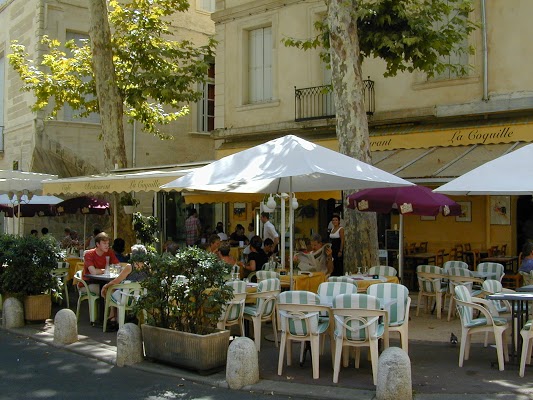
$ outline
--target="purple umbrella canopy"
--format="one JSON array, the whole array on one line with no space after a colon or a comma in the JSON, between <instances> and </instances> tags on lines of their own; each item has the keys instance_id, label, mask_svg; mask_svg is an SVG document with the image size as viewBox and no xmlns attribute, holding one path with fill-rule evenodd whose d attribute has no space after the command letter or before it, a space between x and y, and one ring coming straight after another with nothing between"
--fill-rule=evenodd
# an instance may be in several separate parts
<instances>
[{"instance_id":1,"label":"purple umbrella canopy","mask_svg":"<svg viewBox=\"0 0 533 400\"><path fill-rule=\"evenodd\" d=\"M435 192L428 188L423 186L407 186L405 187L396 187L369 189L361 190L348 196L349 208L365 211L383 213L389 213L392 209L396 209L402 214L408 214L428 216L435 216L441 213L445 216L456 216L461 215L461 206L446 196Z\"/></svg>"},{"instance_id":2,"label":"purple umbrella canopy","mask_svg":"<svg viewBox=\"0 0 533 400\"><path fill-rule=\"evenodd\" d=\"M109 214L110 204L106 201L92 197L84 196L72 198L61 202L56 205L56 209L58 214L74 214L78 213L85 214L94 214L103 215L107 212Z\"/></svg>"},{"instance_id":3,"label":"purple umbrella canopy","mask_svg":"<svg viewBox=\"0 0 533 400\"><path fill-rule=\"evenodd\" d=\"M361 190L348 196L348 207L356 210L368 212L389 213L392 209L397 209L400 214L399 251L399 276L403 281L403 215L409 215L436 216L440 213L445 216L456 216L461 215L461 206L446 196L434 192L427 187L414 185L416 186L395 187L368 189Z\"/></svg>"}]
</instances>

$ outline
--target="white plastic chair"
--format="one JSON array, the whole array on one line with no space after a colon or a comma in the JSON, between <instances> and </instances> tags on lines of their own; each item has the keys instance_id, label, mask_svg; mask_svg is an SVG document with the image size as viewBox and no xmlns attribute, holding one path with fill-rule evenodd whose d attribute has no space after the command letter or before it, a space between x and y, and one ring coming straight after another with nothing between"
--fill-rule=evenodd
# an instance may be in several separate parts
<instances>
[{"instance_id":1,"label":"white plastic chair","mask_svg":"<svg viewBox=\"0 0 533 400\"><path fill-rule=\"evenodd\" d=\"M450 321L453 314L455 310L454 309L455 288L459 285L464 286L468 289L471 295L475 297L482 296L483 292L481 289L474 288L474 284L477 284L479 288L483 284L483 279L475 277L472 271L459 267L452 267L448 269L449 291L450 298L448 310L448 316L447 320Z\"/></svg>"},{"instance_id":2,"label":"white plastic chair","mask_svg":"<svg viewBox=\"0 0 533 400\"><path fill-rule=\"evenodd\" d=\"M372 367L374 385L377 385L378 353L378 345L379 339L383 337L384 341L384 347L388 347L388 340L387 327L388 321L387 312L382 309L381 301L376 297L364 294L347 294L338 296L334 299L332 311L335 322L335 349L333 382L337 383L340 370L341 354L343 359L343 366L348 367L348 347L356 347L355 367L359 369L360 355L360 347L369 347Z\"/></svg>"},{"instance_id":3,"label":"white plastic chair","mask_svg":"<svg viewBox=\"0 0 533 400\"><path fill-rule=\"evenodd\" d=\"M302 364L304 351L305 342L310 342L313 374L313 379L319 379L319 374L320 336L329 332L329 322L332 318L331 313L331 308L320 304L320 299L318 295L307 291L288 291L281 293L278 297L278 310L280 318L281 331L280 348L278 363L278 375L282 375L283 367L283 362L286 348L287 365L290 366L292 362L292 342L301 342L300 360ZM322 312L326 312L330 314L330 318L321 320L318 315ZM332 336L330 333L330 341Z\"/></svg>"},{"instance_id":4,"label":"white plastic chair","mask_svg":"<svg viewBox=\"0 0 533 400\"><path fill-rule=\"evenodd\" d=\"M490 332L494 334L498 359L499 368L500 372L504 370L504 362L509 360L507 345L504 333L509 327L506 318L494 316L489 311L490 304L487 300L473 297L470 294L469 290L464 286L460 285L455 287L455 300L457 304L457 310L460 316L462 329L461 334L459 361L459 367L462 367L464 360L468 360L470 349L470 339L472 334L483 332ZM474 311L478 311L483 315L476 318L473 317Z\"/></svg>"},{"instance_id":5,"label":"white plastic chair","mask_svg":"<svg viewBox=\"0 0 533 400\"><path fill-rule=\"evenodd\" d=\"M96 291L90 289L89 285L82 279L82 271L80 270L75 273L74 278L74 283L81 283L83 286L76 285L79 294L76 313L77 318L79 321L79 316L80 306L82 301L87 300L89 309L89 315L91 324L95 323L97 319L97 302L101 296L98 292L98 285L93 285L96 287Z\"/></svg>"},{"instance_id":6,"label":"white plastic chair","mask_svg":"<svg viewBox=\"0 0 533 400\"><path fill-rule=\"evenodd\" d=\"M499 263L488 262L485 262L478 264L477 269L478 272L488 275L485 279L492 279L497 280L501 282L505 273L505 269L503 265Z\"/></svg>"},{"instance_id":7,"label":"white plastic chair","mask_svg":"<svg viewBox=\"0 0 533 400\"><path fill-rule=\"evenodd\" d=\"M533 330L532 328L533 320L529 320L524 326L521 330L520 333L522 337L522 347L520 363L519 376L524 378L525 368L525 364L531 364L531 358L533 346L532 340L533 338Z\"/></svg>"},{"instance_id":8,"label":"white plastic chair","mask_svg":"<svg viewBox=\"0 0 533 400\"><path fill-rule=\"evenodd\" d=\"M252 321L254 330L254 340L258 352L261 348L261 328L262 322L268 321L272 321L272 326L274 334L276 347L278 347L276 316L276 308L277 296L280 292L280 280L276 278L271 278L258 283L257 292L247 294L247 299L250 300L256 299L256 303L253 305L245 305L243 319Z\"/></svg>"},{"instance_id":9,"label":"white plastic chair","mask_svg":"<svg viewBox=\"0 0 533 400\"><path fill-rule=\"evenodd\" d=\"M241 336L245 337L243 318L246 296L246 282L242 281L232 281L224 283L228 286L232 287L234 296L231 300L226 303L220 318L217 324L217 329L223 330L234 325L239 325Z\"/></svg>"},{"instance_id":10,"label":"white plastic chair","mask_svg":"<svg viewBox=\"0 0 533 400\"><path fill-rule=\"evenodd\" d=\"M384 309L388 311L389 332L398 332L401 340L401 347L408 355L408 339L409 317L409 313L411 301L408 288L400 284L390 283L380 283L369 286L366 293L379 299Z\"/></svg>"},{"instance_id":11,"label":"white plastic chair","mask_svg":"<svg viewBox=\"0 0 533 400\"><path fill-rule=\"evenodd\" d=\"M444 303L447 295L447 287L442 285L443 269L439 267L431 265L419 265L417 268L417 272L419 287L417 310L416 316L418 316L423 297L426 298L426 311L429 311L430 299L435 298L437 313L437 318L441 320L441 313L443 302L443 295L444 297Z\"/></svg>"},{"instance_id":12,"label":"white plastic chair","mask_svg":"<svg viewBox=\"0 0 533 400\"><path fill-rule=\"evenodd\" d=\"M106 293L103 327L103 332L106 332L107 322L110 307L116 307L118 311L118 317L119 329L124 325L126 312L132 310L135 304L136 300L140 297L142 288L139 282L130 282L128 283L122 283L109 286L109 287Z\"/></svg>"},{"instance_id":13,"label":"white plastic chair","mask_svg":"<svg viewBox=\"0 0 533 400\"><path fill-rule=\"evenodd\" d=\"M259 283L264 280L269 279L275 278L279 278L279 276L277 272L269 270L258 270L260 271L256 271L256 275L257 283Z\"/></svg>"},{"instance_id":14,"label":"white plastic chair","mask_svg":"<svg viewBox=\"0 0 533 400\"><path fill-rule=\"evenodd\" d=\"M393 276L397 276L397 271L394 267L388 266L375 266L368 269L368 275Z\"/></svg>"}]
</instances>

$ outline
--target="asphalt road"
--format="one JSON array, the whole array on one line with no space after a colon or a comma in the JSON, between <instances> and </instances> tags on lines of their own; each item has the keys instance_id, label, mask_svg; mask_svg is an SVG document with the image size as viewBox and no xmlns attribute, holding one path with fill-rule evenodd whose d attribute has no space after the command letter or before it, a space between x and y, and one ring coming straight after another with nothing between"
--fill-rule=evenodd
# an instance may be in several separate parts
<instances>
[{"instance_id":1,"label":"asphalt road","mask_svg":"<svg viewBox=\"0 0 533 400\"><path fill-rule=\"evenodd\" d=\"M254 400L273 399L288 399L288 397L267 395L219 388L202 385L183 380L141 371L131 368L121 368L88 358L23 337L0 330L0 400L28 399L103 399L107 400L120 399L133 400L137 399L156 400L181 399L229 400L246 399Z\"/></svg>"}]
</instances>

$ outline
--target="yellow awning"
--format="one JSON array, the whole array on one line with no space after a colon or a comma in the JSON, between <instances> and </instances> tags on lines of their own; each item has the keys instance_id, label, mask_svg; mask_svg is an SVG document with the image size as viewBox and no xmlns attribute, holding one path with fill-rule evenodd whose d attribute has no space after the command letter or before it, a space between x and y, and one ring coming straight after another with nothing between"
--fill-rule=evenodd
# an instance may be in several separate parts
<instances>
[{"instance_id":1,"label":"yellow awning","mask_svg":"<svg viewBox=\"0 0 533 400\"><path fill-rule=\"evenodd\" d=\"M183 192L186 204L222 203L247 202L259 202L263 200L266 195L261 193L255 194L233 193L201 192ZM324 191L322 192L309 192L295 193L296 198L300 200L337 199L339 201L342 197L342 191Z\"/></svg>"},{"instance_id":2,"label":"yellow awning","mask_svg":"<svg viewBox=\"0 0 533 400\"><path fill-rule=\"evenodd\" d=\"M70 194L74 195L85 194L114 193L127 192L160 191L160 186L170 182L192 171L192 169L171 170L163 170L147 171L132 173L117 173L86 176L43 181L43 194Z\"/></svg>"}]
</instances>

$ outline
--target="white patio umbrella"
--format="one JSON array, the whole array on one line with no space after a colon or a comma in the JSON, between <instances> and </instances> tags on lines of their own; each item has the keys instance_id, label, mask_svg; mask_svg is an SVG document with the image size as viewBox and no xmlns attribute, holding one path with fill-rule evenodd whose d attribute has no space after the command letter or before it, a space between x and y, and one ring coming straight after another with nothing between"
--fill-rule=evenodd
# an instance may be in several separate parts
<instances>
[{"instance_id":1,"label":"white patio umbrella","mask_svg":"<svg viewBox=\"0 0 533 400\"><path fill-rule=\"evenodd\" d=\"M17 231L20 235L20 221L22 217L21 214L21 207L29 206L46 205L50 206L55 205L64 200L55 196L41 196L29 194L27 195L25 194L21 195L19 191L19 193L3 194L0 195L0 204L10 206L13 210L18 209L17 214L18 223L18 227ZM13 232L15 232L15 214L13 211Z\"/></svg>"},{"instance_id":2,"label":"white patio umbrella","mask_svg":"<svg viewBox=\"0 0 533 400\"><path fill-rule=\"evenodd\" d=\"M531 174L531 164L533 157L533 143L523 147L484 164L441 186L433 191L453 195L529 195L533 194L533 178Z\"/></svg>"},{"instance_id":3,"label":"white patio umbrella","mask_svg":"<svg viewBox=\"0 0 533 400\"><path fill-rule=\"evenodd\" d=\"M292 135L288 135L242 151L221 159L160 187L166 190L179 189L241 193L278 193L287 192L292 200L294 192L308 192L334 190L344 190L412 185L411 183L363 162ZM290 258L290 271L291 277L293 272L293 232L294 212L293 207L289 207L290 242L289 246Z\"/></svg>"}]
</instances>

